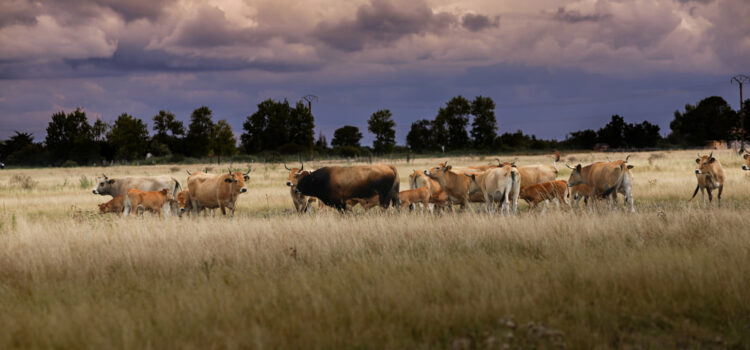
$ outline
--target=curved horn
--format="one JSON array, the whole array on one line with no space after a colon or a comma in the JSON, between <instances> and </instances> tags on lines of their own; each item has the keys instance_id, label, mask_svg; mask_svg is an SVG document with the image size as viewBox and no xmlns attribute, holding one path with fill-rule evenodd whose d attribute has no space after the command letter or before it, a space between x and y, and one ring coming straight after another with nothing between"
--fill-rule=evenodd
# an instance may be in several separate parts
<instances>
[{"instance_id":1,"label":"curved horn","mask_svg":"<svg viewBox=\"0 0 750 350\"><path fill-rule=\"evenodd\" d=\"M284 162L283 161L284 168L288 171L292 170L291 169L287 167L286 163Z\"/></svg>"},{"instance_id":2,"label":"curved horn","mask_svg":"<svg viewBox=\"0 0 750 350\"><path fill-rule=\"evenodd\" d=\"M250 163L249 165L248 163L248 169L246 173L244 173L244 175L248 175L252 170Z\"/></svg>"},{"instance_id":3,"label":"curved horn","mask_svg":"<svg viewBox=\"0 0 750 350\"><path fill-rule=\"evenodd\" d=\"M571 169L575 169L575 167L570 166L567 162L565 163L566 167L567 167Z\"/></svg>"},{"instance_id":4,"label":"curved horn","mask_svg":"<svg viewBox=\"0 0 750 350\"><path fill-rule=\"evenodd\" d=\"M625 159L624 163L627 163L630 156L629 154Z\"/></svg>"},{"instance_id":5,"label":"curved horn","mask_svg":"<svg viewBox=\"0 0 750 350\"><path fill-rule=\"evenodd\" d=\"M300 160L301 165L300 172L304 170L304 163L301 161Z\"/></svg>"},{"instance_id":6,"label":"curved horn","mask_svg":"<svg viewBox=\"0 0 750 350\"><path fill-rule=\"evenodd\" d=\"M712 158L713 151L712 153L711 151L708 157L709 159Z\"/></svg>"},{"instance_id":7,"label":"curved horn","mask_svg":"<svg viewBox=\"0 0 750 350\"><path fill-rule=\"evenodd\" d=\"M518 161L519 158L517 157L515 157L511 163L514 164Z\"/></svg>"},{"instance_id":8,"label":"curved horn","mask_svg":"<svg viewBox=\"0 0 750 350\"><path fill-rule=\"evenodd\" d=\"M106 179L107 179L107 176L104 174L101 175Z\"/></svg>"},{"instance_id":9,"label":"curved horn","mask_svg":"<svg viewBox=\"0 0 750 350\"><path fill-rule=\"evenodd\" d=\"M502 162L500 159L501 158L495 158L495 159L498 163L499 168L501 166L502 166L503 163Z\"/></svg>"},{"instance_id":10,"label":"curved horn","mask_svg":"<svg viewBox=\"0 0 750 350\"><path fill-rule=\"evenodd\" d=\"M192 175L189 170L186 169L187 174L190 176Z\"/></svg>"},{"instance_id":11,"label":"curved horn","mask_svg":"<svg viewBox=\"0 0 750 350\"><path fill-rule=\"evenodd\" d=\"M608 162L611 162L611 159L607 156L605 156Z\"/></svg>"}]
</instances>

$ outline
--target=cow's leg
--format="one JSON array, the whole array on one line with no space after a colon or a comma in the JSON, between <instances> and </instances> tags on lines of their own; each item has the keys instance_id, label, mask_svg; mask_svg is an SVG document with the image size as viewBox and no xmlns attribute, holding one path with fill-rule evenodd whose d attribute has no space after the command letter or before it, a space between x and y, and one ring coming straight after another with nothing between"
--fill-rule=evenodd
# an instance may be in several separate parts
<instances>
[{"instance_id":1,"label":"cow's leg","mask_svg":"<svg viewBox=\"0 0 750 350\"><path fill-rule=\"evenodd\" d=\"M723 184L719 186L718 190L717 199L717 203L718 207L721 207L721 197L723 190Z\"/></svg>"},{"instance_id":2,"label":"cow's leg","mask_svg":"<svg viewBox=\"0 0 750 350\"><path fill-rule=\"evenodd\" d=\"M713 199L712 191L714 191L710 188L707 188L706 190L708 194L709 202L709 206L712 202L712 197Z\"/></svg>"},{"instance_id":3,"label":"cow's leg","mask_svg":"<svg viewBox=\"0 0 750 350\"><path fill-rule=\"evenodd\" d=\"M705 190L705 188L701 187L700 186L701 195L701 199L702 207L706 207Z\"/></svg>"},{"instance_id":4,"label":"cow's leg","mask_svg":"<svg viewBox=\"0 0 750 350\"><path fill-rule=\"evenodd\" d=\"M635 212L634 207L634 202L630 186L629 186L625 188L625 201L630 203L630 212L633 213Z\"/></svg>"},{"instance_id":5,"label":"cow's leg","mask_svg":"<svg viewBox=\"0 0 750 350\"><path fill-rule=\"evenodd\" d=\"M222 215L226 216L226 209L224 205L225 204L220 204L220 208Z\"/></svg>"}]
</instances>

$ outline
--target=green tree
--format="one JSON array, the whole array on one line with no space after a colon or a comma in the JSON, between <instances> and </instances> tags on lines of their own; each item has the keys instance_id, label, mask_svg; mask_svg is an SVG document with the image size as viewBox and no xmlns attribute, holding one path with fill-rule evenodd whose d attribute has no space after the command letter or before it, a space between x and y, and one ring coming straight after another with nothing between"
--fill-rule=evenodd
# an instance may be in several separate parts
<instances>
[{"instance_id":1,"label":"green tree","mask_svg":"<svg viewBox=\"0 0 750 350\"><path fill-rule=\"evenodd\" d=\"M453 98L447 103L445 107L439 109L438 114L435 119L434 129L438 142L448 150L454 150L465 149L469 144L469 137L466 128L469 122L469 116L471 112L471 106L468 100L459 95ZM443 130L447 131L446 135L442 135ZM443 141L443 137L447 137L447 140Z\"/></svg>"},{"instance_id":2,"label":"green tree","mask_svg":"<svg viewBox=\"0 0 750 350\"><path fill-rule=\"evenodd\" d=\"M91 125L88 122L85 111L80 108L79 108L68 114L62 111L53 114L52 118L47 127L47 135L45 139L45 144L56 163L61 163L67 160L73 160L80 163L94 160L98 158L98 152L93 145L94 137Z\"/></svg>"},{"instance_id":3,"label":"green tree","mask_svg":"<svg viewBox=\"0 0 750 350\"><path fill-rule=\"evenodd\" d=\"M289 142L299 146L302 150L309 151L314 147L314 118L309 108L302 101L298 101L293 109L289 112L289 120L287 124L289 129Z\"/></svg>"},{"instance_id":4,"label":"green tree","mask_svg":"<svg viewBox=\"0 0 750 350\"><path fill-rule=\"evenodd\" d=\"M94 123L92 127L92 136L95 141L106 141L106 136L110 129L110 125L98 118Z\"/></svg>"},{"instance_id":5,"label":"green tree","mask_svg":"<svg viewBox=\"0 0 750 350\"><path fill-rule=\"evenodd\" d=\"M258 104L256 112L248 117L243 124L244 132L241 136L242 146L247 153L255 153L267 150L275 150L285 153L297 153L303 151L310 151L314 145L314 118L307 105L299 101L293 109L287 100L278 102L271 99L267 99Z\"/></svg>"},{"instance_id":6,"label":"green tree","mask_svg":"<svg viewBox=\"0 0 750 350\"><path fill-rule=\"evenodd\" d=\"M211 149L213 150L214 154L218 156L218 163L221 163L221 156L233 156L236 152L236 140L231 127L226 120L222 119L217 122L212 129L211 138Z\"/></svg>"},{"instance_id":7,"label":"green tree","mask_svg":"<svg viewBox=\"0 0 750 350\"><path fill-rule=\"evenodd\" d=\"M186 138L186 143L188 152L191 156L198 157L204 157L208 155L210 151L211 133L214 126L212 119L212 112L207 106L203 106L191 112L191 120Z\"/></svg>"},{"instance_id":8,"label":"green tree","mask_svg":"<svg viewBox=\"0 0 750 350\"><path fill-rule=\"evenodd\" d=\"M177 119L173 113L161 110L158 114L153 117L153 129L156 133L152 139L151 149L152 153L162 155L166 153L183 153L184 151L182 136L185 134L185 128L183 122ZM165 146L167 148L167 152L162 151Z\"/></svg>"},{"instance_id":9,"label":"green tree","mask_svg":"<svg viewBox=\"0 0 750 350\"><path fill-rule=\"evenodd\" d=\"M327 149L328 145L327 140L325 136L321 131L315 144L315 148L322 151Z\"/></svg>"},{"instance_id":10,"label":"green tree","mask_svg":"<svg viewBox=\"0 0 750 350\"><path fill-rule=\"evenodd\" d=\"M375 153L382 154L391 153L396 143L395 140L395 123L392 119L392 113L387 109L384 110L379 110L372 114L368 122L368 130L375 135L375 139L373 143L373 146Z\"/></svg>"},{"instance_id":11,"label":"green tree","mask_svg":"<svg viewBox=\"0 0 750 350\"><path fill-rule=\"evenodd\" d=\"M424 119L412 123L409 133L407 134L406 141L408 147L415 153L424 153L424 152L436 150L438 146L435 142L432 127L434 122Z\"/></svg>"},{"instance_id":12,"label":"green tree","mask_svg":"<svg viewBox=\"0 0 750 350\"><path fill-rule=\"evenodd\" d=\"M712 96L702 100L695 106L687 104L684 112L675 111L673 121L669 124L672 131L670 137L673 142L684 145L693 146L704 146L707 141L712 140L727 140L731 139L732 130L738 126L739 120L736 113L723 98L716 96Z\"/></svg>"},{"instance_id":13,"label":"green tree","mask_svg":"<svg viewBox=\"0 0 750 350\"><path fill-rule=\"evenodd\" d=\"M597 132L591 129L587 129L581 131L571 132L564 142L567 148L575 149L588 150L593 149L594 145L598 142Z\"/></svg>"},{"instance_id":14,"label":"green tree","mask_svg":"<svg viewBox=\"0 0 750 350\"><path fill-rule=\"evenodd\" d=\"M146 123L139 119L125 113L123 113L116 119L108 136L109 141L116 148L116 156L122 159L131 160L143 158L146 152L148 143L148 131Z\"/></svg>"},{"instance_id":15,"label":"green tree","mask_svg":"<svg viewBox=\"0 0 750 350\"><path fill-rule=\"evenodd\" d=\"M627 142L628 146L638 148L654 147L662 138L660 134L660 126L652 124L647 121L645 121L639 124L628 124L625 129L624 135Z\"/></svg>"},{"instance_id":16,"label":"green tree","mask_svg":"<svg viewBox=\"0 0 750 350\"><path fill-rule=\"evenodd\" d=\"M335 130L331 145L335 147L360 147L360 141L363 136L357 127L347 125Z\"/></svg>"},{"instance_id":17,"label":"green tree","mask_svg":"<svg viewBox=\"0 0 750 350\"><path fill-rule=\"evenodd\" d=\"M495 108L495 102L489 97L477 96L471 104L471 113L474 117L472 124L471 135L476 148L488 150L493 147L497 136L497 123L494 110Z\"/></svg>"},{"instance_id":18,"label":"green tree","mask_svg":"<svg viewBox=\"0 0 750 350\"><path fill-rule=\"evenodd\" d=\"M607 124L597 132L598 141L607 144L612 148L621 148L626 146L625 132L627 125L622 117L618 115L613 115L610 122Z\"/></svg>"}]
</instances>

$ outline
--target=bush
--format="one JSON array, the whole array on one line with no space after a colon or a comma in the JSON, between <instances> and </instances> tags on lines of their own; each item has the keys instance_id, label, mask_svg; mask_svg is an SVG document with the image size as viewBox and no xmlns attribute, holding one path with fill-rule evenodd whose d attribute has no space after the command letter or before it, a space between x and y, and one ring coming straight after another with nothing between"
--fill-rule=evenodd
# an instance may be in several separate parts
<instances>
[{"instance_id":1,"label":"bush","mask_svg":"<svg viewBox=\"0 0 750 350\"><path fill-rule=\"evenodd\" d=\"M91 181L84 175L83 174L79 180L79 185L81 189L86 189L92 186L93 182L94 181Z\"/></svg>"},{"instance_id":2,"label":"bush","mask_svg":"<svg viewBox=\"0 0 750 350\"><path fill-rule=\"evenodd\" d=\"M24 189L27 190L33 189L37 184L38 186L38 182L33 180L30 176L14 175L13 175L9 181L9 185L12 186L19 186Z\"/></svg>"},{"instance_id":3,"label":"bush","mask_svg":"<svg viewBox=\"0 0 750 350\"><path fill-rule=\"evenodd\" d=\"M77 167L78 165L78 163L72 160L67 160L63 163L62 163L61 167Z\"/></svg>"},{"instance_id":4,"label":"bush","mask_svg":"<svg viewBox=\"0 0 750 350\"><path fill-rule=\"evenodd\" d=\"M361 148L357 147L349 146L338 146L333 148L333 153L339 156L344 157L350 158L357 157L361 156L362 152Z\"/></svg>"}]
</instances>

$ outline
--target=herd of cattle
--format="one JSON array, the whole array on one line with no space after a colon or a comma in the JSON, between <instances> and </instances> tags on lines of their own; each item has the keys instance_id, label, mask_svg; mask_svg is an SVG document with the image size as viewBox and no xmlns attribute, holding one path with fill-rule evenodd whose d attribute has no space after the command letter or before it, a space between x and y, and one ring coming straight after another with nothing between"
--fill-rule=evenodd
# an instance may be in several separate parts
<instances>
[{"instance_id":1,"label":"herd of cattle","mask_svg":"<svg viewBox=\"0 0 750 350\"><path fill-rule=\"evenodd\" d=\"M635 211L631 190L633 165L628 164L629 156L622 160L596 162L586 166L579 164L574 167L566 164L572 171L568 181L557 180L558 172L556 165L559 155L551 165L534 165L516 166L515 162L504 162L497 159L497 164L460 167L454 167L446 162L422 171L416 169L409 176L409 189L401 191L398 171L393 165L333 166L323 167L313 171L305 170L303 164L298 168L285 168L289 171L288 184L296 212L308 213L318 200L321 208L329 207L341 211L348 211L358 204L367 209L379 206L385 209L391 206L402 209L419 204L431 211L453 211L454 204L464 209L472 202L482 203L487 213L498 209L506 214L517 213L518 201L522 199L533 208L544 202L544 211L550 201L570 207L570 199L577 207L581 199L593 209L598 201L605 200L610 207L617 207L617 194L623 194L631 212ZM239 194L246 193L251 167L246 173L229 171L218 175L201 172L188 173L187 190L183 190L179 182L171 176L110 178L105 175L99 179L93 194L110 195L114 199L99 205L101 213L120 213L126 217L131 212L149 211L161 215L198 215L207 210L220 209L222 214L233 215ZM709 203L713 198L713 190L718 190L717 199L719 206L725 180L724 170L712 153L696 158L697 185L691 200L701 191L703 203L707 191ZM750 157L745 153L743 170L750 171Z\"/></svg>"}]
</instances>

